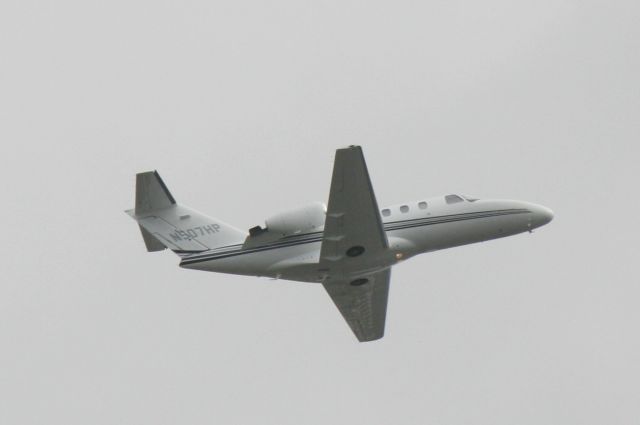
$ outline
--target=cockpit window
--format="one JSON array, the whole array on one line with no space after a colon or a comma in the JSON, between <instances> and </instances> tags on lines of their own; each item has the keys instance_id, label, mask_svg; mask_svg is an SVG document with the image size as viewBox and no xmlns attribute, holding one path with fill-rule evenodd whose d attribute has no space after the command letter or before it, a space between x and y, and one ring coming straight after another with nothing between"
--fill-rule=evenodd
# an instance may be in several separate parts
<instances>
[{"instance_id":1,"label":"cockpit window","mask_svg":"<svg viewBox=\"0 0 640 425\"><path fill-rule=\"evenodd\" d=\"M464 202L463 198L460 197L460 196L453 194L449 195L447 195L445 196L445 200L447 204L453 204L461 202Z\"/></svg>"},{"instance_id":2,"label":"cockpit window","mask_svg":"<svg viewBox=\"0 0 640 425\"><path fill-rule=\"evenodd\" d=\"M469 196L464 195L463 198L469 202L474 202L478 200L478 198L474 198Z\"/></svg>"}]
</instances>

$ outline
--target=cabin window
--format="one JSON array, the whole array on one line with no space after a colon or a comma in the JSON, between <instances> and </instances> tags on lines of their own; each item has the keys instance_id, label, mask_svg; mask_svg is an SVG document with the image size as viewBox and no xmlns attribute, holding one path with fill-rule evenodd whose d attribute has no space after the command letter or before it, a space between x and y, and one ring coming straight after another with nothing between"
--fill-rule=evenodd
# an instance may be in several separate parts
<instances>
[{"instance_id":1,"label":"cabin window","mask_svg":"<svg viewBox=\"0 0 640 425\"><path fill-rule=\"evenodd\" d=\"M381 211L382 215L382 216L387 217L391 215L391 211L388 209L384 209Z\"/></svg>"},{"instance_id":2,"label":"cabin window","mask_svg":"<svg viewBox=\"0 0 640 425\"><path fill-rule=\"evenodd\" d=\"M445 196L445 200L447 204L453 204L461 202L465 202L464 201L460 196L453 194L449 195L447 195Z\"/></svg>"},{"instance_id":3,"label":"cabin window","mask_svg":"<svg viewBox=\"0 0 640 425\"><path fill-rule=\"evenodd\" d=\"M423 210L427 208L427 202L423 201L422 201L418 203L418 207Z\"/></svg>"},{"instance_id":4,"label":"cabin window","mask_svg":"<svg viewBox=\"0 0 640 425\"><path fill-rule=\"evenodd\" d=\"M409 211L409 207L407 205L403 205L400 207L400 211L403 213L407 213Z\"/></svg>"}]
</instances>

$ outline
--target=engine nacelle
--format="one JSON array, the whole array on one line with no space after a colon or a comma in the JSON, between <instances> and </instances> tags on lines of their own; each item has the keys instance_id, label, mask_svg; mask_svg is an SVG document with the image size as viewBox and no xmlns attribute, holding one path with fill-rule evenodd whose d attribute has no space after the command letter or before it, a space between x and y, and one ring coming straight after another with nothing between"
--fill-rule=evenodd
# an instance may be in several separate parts
<instances>
[{"instance_id":1,"label":"engine nacelle","mask_svg":"<svg viewBox=\"0 0 640 425\"><path fill-rule=\"evenodd\" d=\"M318 231L323 228L325 222L326 206L322 203L318 202L299 208L273 216L265 220L266 230L271 233L285 236L316 231Z\"/></svg>"}]
</instances>

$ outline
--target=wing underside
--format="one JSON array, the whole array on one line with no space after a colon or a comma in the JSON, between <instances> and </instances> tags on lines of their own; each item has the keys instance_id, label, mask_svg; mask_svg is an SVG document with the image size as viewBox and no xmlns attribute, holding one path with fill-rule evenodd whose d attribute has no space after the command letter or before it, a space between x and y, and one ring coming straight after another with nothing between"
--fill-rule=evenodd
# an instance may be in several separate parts
<instances>
[{"instance_id":1,"label":"wing underside","mask_svg":"<svg viewBox=\"0 0 640 425\"><path fill-rule=\"evenodd\" d=\"M327 276L323 283L325 288L357 337L361 342L382 338L384 330L390 273L389 269L373 272L380 269L385 257L389 255L387 238L382 223L377 203L361 148L356 145L351 147L337 150L335 159L320 256L320 268Z\"/></svg>"},{"instance_id":2,"label":"wing underside","mask_svg":"<svg viewBox=\"0 0 640 425\"><path fill-rule=\"evenodd\" d=\"M368 279L367 283L356 286L351 285L351 280L333 280L323 284L334 303L360 342L376 340L382 338L384 334L390 275L390 268L360 279Z\"/></svg>"},{"instance_id":3,"label":"wing underside","mask_svg":"<svg viewBox=\"0 0 640 425\"><path fill-rule=\"evenodd\" d=\"M380 253L387 250L388 244L386 236L362 151L360 147L356 146L337 150L335 159L324 229L324 237L321 249L321 262L335 270L349 267L351 263L371 258ZM363 257L355 256L349 257L349 248L360 247L364 248Z\"/></svg>"}]
</instances>

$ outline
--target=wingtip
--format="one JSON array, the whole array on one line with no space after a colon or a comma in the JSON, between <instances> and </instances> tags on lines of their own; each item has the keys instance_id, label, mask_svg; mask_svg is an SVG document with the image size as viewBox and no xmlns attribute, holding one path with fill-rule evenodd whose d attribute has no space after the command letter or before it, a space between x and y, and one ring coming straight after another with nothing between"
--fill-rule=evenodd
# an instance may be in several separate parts
<instances>
[{"instance_id":1,"label":"wingtip","mask_svg":"<svg viewBox=\"0 0 640 425\"><path fill-rule=\"evenodd\" d=\"M381 333L383 334L372 336L368 336L361 339L362 338L358 338L358 340L360 343L377 341L382 339L384 337L384 333Z\"/></svg>"},{"instance_id":2,"label":"wingtip","mask_svg":"<svg viewBox=\"0 0 640 425\"><path fill-rule=\"evenodd\" d=\"M341 151L356 150L362 150L361 146L359 145L349 145L349 146L341 148L338 148L337 151Z\"/></svg>"}]
</instances>

